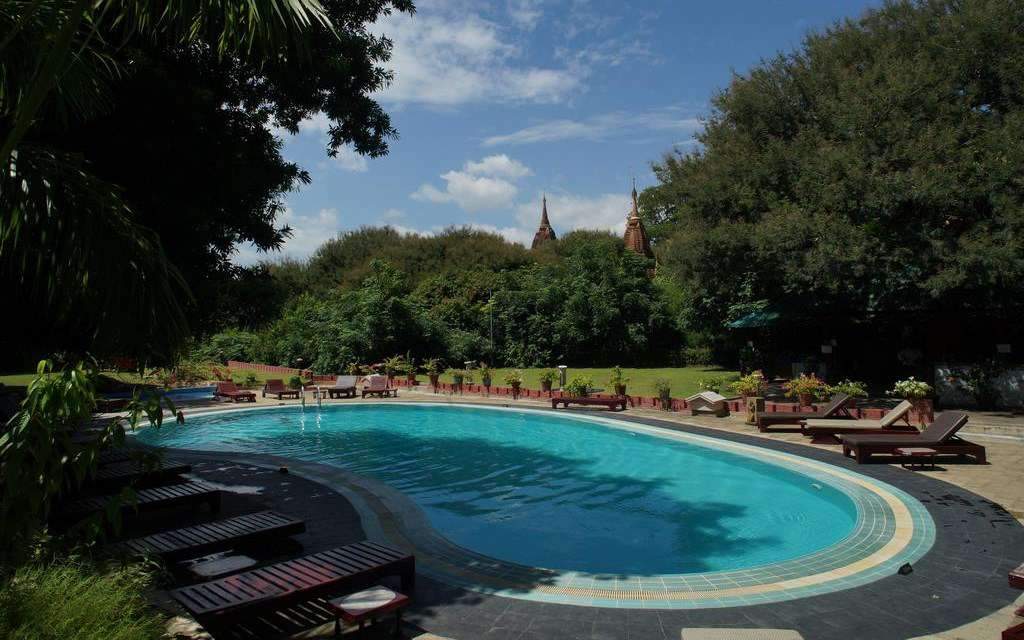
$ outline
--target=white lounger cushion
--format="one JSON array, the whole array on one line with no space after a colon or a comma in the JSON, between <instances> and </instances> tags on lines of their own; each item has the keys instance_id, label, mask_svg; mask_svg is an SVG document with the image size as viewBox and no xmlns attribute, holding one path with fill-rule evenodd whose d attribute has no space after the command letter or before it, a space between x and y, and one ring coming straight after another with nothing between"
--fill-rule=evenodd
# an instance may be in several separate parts
<instances>
[{"instance_id":1,"label":"white lounger cushion","mask_svg":"<svg viewBox=\"0 0 1024 640\"><path fill-rule=\"evenodd\" d=\"M830 419L809 419L805 421L806 426L826 429L833 428L848 428L869 429L873 428L882 429L890 428L899 420L905 416L912 406L909 401L904 400L884 415L881 419L875 420L864 419L858 420Z\"/></svg>"}]
</instances>

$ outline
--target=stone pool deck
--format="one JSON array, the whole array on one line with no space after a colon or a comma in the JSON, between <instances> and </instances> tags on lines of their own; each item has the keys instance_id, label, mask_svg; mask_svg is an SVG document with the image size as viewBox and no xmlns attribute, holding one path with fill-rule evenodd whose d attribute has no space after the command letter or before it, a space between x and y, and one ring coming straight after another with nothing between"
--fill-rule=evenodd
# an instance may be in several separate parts
<instances>
[{"instance_id":1,"label":"stone pool deck","mask_svg":"<svg viewBox=\"0 0 1024 640\"><path fill-rule=\"evenodd\" d=\"M874 637L993 638L1013 621L1013 606L964 618L957 591L964 587L933 580L943 561L960 565L970 574L973 563L953 541L959 530L931 552L915 570L915 579L905 581L906 594L890 578L844 593L871 592L875 606L860 601L866 598L819 597L748 608L724 609L715 613L609 609L545 604L491 596L452 587L426 579L422 581L410 619L421 628L461 640L480 637L515 638L678 638L680 627L709 626L800 628L805 638ZM996 426L1000 432L971 434L989 449L988 465L947 464L934 471L904 471L897 465L874 464L851 467L871 475L892 477L934 492L938 480L973 492L976 496L949 490L943 494L946 517L963 513L965 521L988 517L995 529L1003 507L1016 519L1024 522L1024 441L1013 438L1018 421L1024 434L1024 420L1011 417ZM332 495L347 505L345 499L328 488L293 475L288 496L280 496L270 487L281 478L258 467L229 453L197 458L196 474L232 486L249 474L243 485L265 478L269 483L261 489L264 501L273 508L294 511L305 491L315 496ZM766 447L804 450L806 456L831 461L837 446L812 443L798 433L760 434L737 418L718 419L633 409L616 416L644 422L652 420L713 430L728 438L760 439ZM350 506L324 509L318 510L319 522L310 521L310 536L321 536L319 542L299 539L303 553L317 551L321 546L343 544L364 535ZM492 400L473 396L452 396L403 389L401 397L391 402L419 401L498 404L540 409L545 404L535 401ZM976 598L989 589L1005 600L1006 572L1001 575L970 575L969 594ZM913 634L914 618L928 616L931 635ZM185 406L186 414L210 406L229 408L224 403ZM957 529L955 519L944 522L937 518L937 526ZM259 399L262 406L297 402ZM901 601L900 612L886 608L886 603ZM574 408L574 412L604 414L598 411ZM362 402L358 400L334 400L328 404ZM859 632L848 625L863 619ZM321 528L345 534L325 536ZM960 540L960 544L970 546L980 540ZM243 477L231 477L230 469ZM927 605L923 610L910 604Z\"/></svg>"}]
</instances>

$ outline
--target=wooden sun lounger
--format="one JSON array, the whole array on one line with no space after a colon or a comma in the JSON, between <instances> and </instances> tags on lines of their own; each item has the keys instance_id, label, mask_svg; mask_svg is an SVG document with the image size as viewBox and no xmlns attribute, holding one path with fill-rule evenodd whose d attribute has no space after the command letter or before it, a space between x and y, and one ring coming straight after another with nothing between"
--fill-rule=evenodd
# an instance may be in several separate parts
<instances>
[{"instance_id":1,"label":"wooden sun lounger","mask_svg":"<svg viewBox=\"0 0 1024 640\"><path fill-rule=\"evenodd\" d=\"M827 405L814 412L758 412L756 418L758 430L766 433L772 425L791 425L795 427L799 426L802 420L821 418L851 418L848 405L851 403L852 399L849 395L840 393L832 397Z\"/></svg>"},{"instance_id":2,"label":"wooden sun lounger","mask_svg":"<svg viewBox=\"0 0 1024 640\"><path fill-rule=\"evenodd\" d=\"M334 386L324 387L320 389L328 393L329 398L336 398L345 397L354 398L356 395L357 376L337 376Z\"/></svg>"},{"instance_id":3,"label":"wooden sun lounger","mask_svg":"<svg viewBox=\"0 0 1024 640\"><path fill-rule=\"evenodd\" d=\"M256 402L256 396L255 392L239 389L235 383L231 382L218 382L214 392L214 398L222 397L237 402L244 400L251 402Z\"/></svg>"},{"instance_id":4,"label":"wooden sun lounger","mask_svg":"<svg viewBox=\"0 0 1024 640\"><path fill-rule=\"evenodd\" d=\"M158 460L155 465L148 465L142 461L129 459L100 465L94 478L94 482L97 486L108 487L120 486L139 481L154 483L165 481L179 475L191 471L191 465L181 461L170 459Z\"/></svg>"},{"instance_id":5,"label":"wooden sun lounger","mask_svg":"<svg viewBox=\"0 0 1024 640\"><path fill-rule=\"evenodd\" d=\"M552 409L557 409L559 404L566 408L571 404L590 406L605 406L608 410L613 411L617 409L624 411L627 407L627 398L624 396L604 397L586 396L577 396L573 397L568 397L552 398L551 403Z\"/></svg>"},{"instance_id":6,"label":"wooden sun lounger","mask_svg":"<svg viewBox=\"0 0 1024 640\"><path fill-rule=\"evenodd\" d=\"M397 389L390 386L386 376L378 375L372 375L366 378L367 381L361 391L362 398L365 398L369 395L375 395L381 397L397 397Z\"/></svg>"},{"instance_id":7,"label":"wooden sun lounger","mask_svg":"<svg viewBox=\"0 0 1024 640\"><path fill-rule=\"evenodd\" d=\"M873 435L863 435L857 434L841 436L844 456L853 455L859 464L865 462L873 455L882 454L895 455L895 449L917 447L934 449L937 455L951 454L972 456L980 465L986 462L986 452L984 447L959 438L955 433L967 423L968 417L966 413L945 411L935 421L919 434L896 435L892 434Z\"/></svg>"},{"instance_id":8,"label":"wooden sun lounger","mask_svg":"<svg viewBox=\"0 0 1024 640\"><path fill-rule=\"evenodd\" d=\"M122 515L132 514L136 508L141 512L182 505L208 504L213 511L219 511L221 495L220 491L200 481L189 481L181 483L139 490L136 494L136 502L121 504ZM67 521L80 519L99 511L105 510L110 502L115 499L116 495L101 495L77 500L68 504L56 514L56 518Z\"/></svg>"},{"instance_id":9,"label":"wooden sun lounger","mask_svg":"<svg viewBox=\"0 0 1024 640\"><path fill-rule=\"evenodd\" d=\"M861 433L868 434L916 434L917 430L909 423L908 414L913 405L905 399L878 420L833 419L806 419L800 422L802 434L809 436L851 434ZM904 425L898 424L902 418Z\"/></svg>"},{"instance_id":10,"label":"wooden sun lounger","mask_svg":"<svg viewBox=\"0 0 1024 640\"><path fill-rule=\"evenodd\" d=\"M265 383L262 392L262 396L265 397L268 395L276 395L278 400L286 396L298 399L301 395L301 391L297 389L292 389L285 386L282 380L278 379L268 379Z\"/></svg>"},{"instance_id":11,"label":"wooden sun lounger","mask_svg":"<svg viewBox=\"0 0 1024 640\"><path fill-rule=\"evenodd\" d=\"M130 555L158 555L168 560L196 556L245 544L303 533L306 529L304 521L273 511L262 511L207 523L166 531L156 534L124 541L111 546L112 552Z\"/></svg>"},{"instance_id":12,"label":"wooden sun lounger","mask_svg":"<svg viewBox=\"0 0 1024 640\"><path fill-rule=\"evenodd\" d=\"M376 543L364 541L268 566L220 579L172 590L169 594L202 624L220 626L247 616L256 616L271 608L279 608L333 593L363 589L388 576L400 576L402 592L412 594L415 588L415 556Z\"/></svg>"}]
</instances>

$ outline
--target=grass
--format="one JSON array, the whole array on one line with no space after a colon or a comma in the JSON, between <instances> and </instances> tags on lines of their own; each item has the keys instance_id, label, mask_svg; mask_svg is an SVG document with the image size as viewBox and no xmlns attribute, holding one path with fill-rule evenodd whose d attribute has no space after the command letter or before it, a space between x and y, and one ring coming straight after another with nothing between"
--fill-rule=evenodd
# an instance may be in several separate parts
<instances>
[{"instance_id":1,"label":"grass","mask_svg":"<svg viewBox=\"0 0 1024 640\"><path fill-rule=\"evenodd\" d=\"M47 565L28 565L17 570L12 579L0 589L0 637L24 640L63 640L70 637L79 640L155 640L165 636L161 617L149 608L144 595L150 579L135 566L102 571L90 565L71 562L59 562Z\"/></svg>"},{"instance_id":2,"label":"grass","mask_svg":"<svg viewBox=\"0 0 1024 640\"><path fill-rule=\"evenodd\" d=\"M710 378L735 379L740 373L712 366L705 367L655 368L623 368L623 376L629 380L627 384L627 393L631 395L656 396L655 382L659 379L669 380L673 397L685 397L696 393L698 380ZM569 367L568 372L568 380L578 376L589 377L595 386L611 392L613 387L607 382L611 375L611 368L575 368ZM524 379L523 388L540 389L539 377L544 368L521 369ZM507 386L503 379L513 368L492 369L492 377L494 386ZM479 371L473 371L473 383L480 383ZM451 382L451 376L444 373L441 377L442 382ZM423 382L428 382L427 376L421 375L417 377Z\"/></svg>"}]
</instances>

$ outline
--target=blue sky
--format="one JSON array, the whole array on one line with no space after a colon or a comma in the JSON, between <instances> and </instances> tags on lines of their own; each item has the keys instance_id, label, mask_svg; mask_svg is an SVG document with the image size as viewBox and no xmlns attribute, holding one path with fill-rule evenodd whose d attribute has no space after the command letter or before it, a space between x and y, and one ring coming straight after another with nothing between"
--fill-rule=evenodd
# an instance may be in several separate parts
<instances>
[{"instance_id":1,"label":"blue sky","mask_svg":"<svg viewBox=\"0 0 1024 640\"><path fill-rule=\"evenodd\" d=\"M284 155L310 171L313 183L286 197L287 212L283 219L295 232L280 254L305 259L324 241L345 230L367 225L390 225L409 232L431 233L450 225L468 225L497 231L511 240L528 243L539 221L541 193L547 193L550 219L559 234L575 228L621 229L626 218L632 176L640 189L655 182L649 164L674 148L688 149L715 92L727 86L732 71L742 73L763 58L795 49L808 30L819 30L844 17L857 17L875 0L749 0L626 2L598 0L421 0L416 14L385 17L371 29L394 40L394 83L376 97L389 112L400 134L387 157L370 160L345 149L334 159L326 157L325 120L318 117L304 123L298 136L285 135ZM268 257L241 246L236 262L247 264Z\"/></svg>"}]
</instances>

